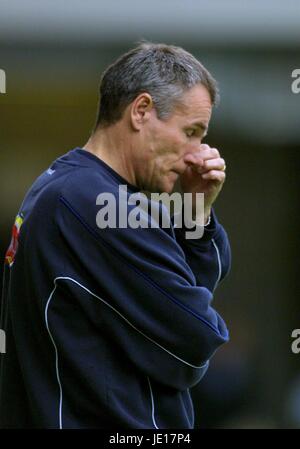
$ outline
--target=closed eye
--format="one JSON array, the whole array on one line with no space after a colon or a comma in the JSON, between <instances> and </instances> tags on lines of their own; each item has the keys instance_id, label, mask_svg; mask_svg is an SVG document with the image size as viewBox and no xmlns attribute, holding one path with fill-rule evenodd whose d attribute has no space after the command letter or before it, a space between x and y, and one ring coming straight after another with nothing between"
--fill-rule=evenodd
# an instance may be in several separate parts
<instances>
[{"instance_id":1,"label":"closed eye","mask_svg":"<svg viewBox=\"0 0 300 449\"><path fill-rule=\"evenodd\" d=\"M195 135L197 130L195 129L190 129L186 131L186 133L187 137L191 137Z\"/></svg>"},{"instance_id":2,"label":"closed eye","mask_svg":"<svg viewBox=\"0 0 300 449\"><path fill-rule=\"evenodd\" d=\"M204 130L197 128L193 128L185 131L187 137L191 138L192 137L196 137L201 139L201 141L206 137L207 133L205 132L202 131Z\"/></svg>"}]
</instances>

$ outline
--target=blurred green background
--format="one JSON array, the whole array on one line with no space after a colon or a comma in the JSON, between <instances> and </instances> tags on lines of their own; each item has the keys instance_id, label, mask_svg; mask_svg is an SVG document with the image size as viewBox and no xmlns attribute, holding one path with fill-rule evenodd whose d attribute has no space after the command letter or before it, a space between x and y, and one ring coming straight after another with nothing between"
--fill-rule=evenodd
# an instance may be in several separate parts
<instances>
[{"instance_id":1,"label":"blurred green background","mask_svg":"<svg viewBox=\"0 0 300 449\"><path fill-rule=\"evenodd\" d=\"M127 1L28 1L0 1L0 68L6 72L6 94L0 94L0 247L2 260L10 239L10 230L24 194L36 177L58 156L77 146L84 145L94 124L99 82L103 69L142 38L182 46L196 56L212 73L219 82L221 93L221 103L214 113L206 142L219 149L227 163L227 179L215 209L231 240L233 259L231 274L216 291L215 306L227 322L232 340L216 354L206 377L193 391L196 413L196 428L261 428L300 427L300 355L291 352L292 330L300 327L299 284L299 230L300 96L291 91L291 71L300 67L300 4L296 1L258 0L247 2L239 0L219 1L170 0L145 2Z\"/></svg>"}]
</instances>

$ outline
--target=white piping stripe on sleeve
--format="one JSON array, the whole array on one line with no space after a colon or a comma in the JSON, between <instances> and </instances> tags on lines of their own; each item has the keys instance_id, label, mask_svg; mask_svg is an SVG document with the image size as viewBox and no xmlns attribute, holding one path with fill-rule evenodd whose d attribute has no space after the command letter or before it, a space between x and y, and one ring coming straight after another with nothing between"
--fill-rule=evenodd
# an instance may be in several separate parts
<instances>
[{"instance_id":1,"label":"white piping stripe on sleeve","mask_svg":"<svg viewBox=\"0 0 300 449\"><path fill-rule=\"evenodd\" d=\"M57 348L52 335L49 328L48 317L48 308L51 300L56 289L56 284L54 280L55 286L50 295L47 302L45 310L45 317L46 327L51 340L54 347L55 353L55 364L57 381L59 386L59 408L58 412L59 418L59 429L62 429L62 402L63 398L62 387L60 379L58 364L58 353Z\"/></svg>"},{"instance_id":2,"label":"white piping stripe on sleeve","mask_svg":"<svg viewBox=\"0 0 300 449\"><path fill-rule=\"evenodd\" d=\"M115 312L128 324L139 333L156 345L175 358L186 365L196 369L200 369L204 367L205 366L207 362L199 366L194 365L184 360L162 346L157 342L150 337L148 336L137 328L126 318L117 310L111 305L105 301L105 300L89 290L88 288L84 286L74 279L70 277L59 276L54 279L54 283L56 286L57 281L60 280L66 280L70 281L74 283L83 289L91 295L96 298L103 302L103 303Z\"/></svg>"},{"instance_id":3,"label":"white piping stripe on sleeve","mask_svg":"<svg viewBox=\"0 0 300 449\"><path fill-rule=\"evenodd\" d=\"M215 290L221 278L222 273L222 269L220 255L218 247L214 239L212 239L212 242L216 251L217 255L218 265L218 276L215 284L214 289Z\"/></svg>"},{"instance_id":4,"label":"white piping stripe on sleeve","mask_svg":"<svg viewBox=\"0 0 300 449\"><path fill-rule=\"evenodd\" d=\"M151 398L152 412L152 420L153 424L156 429L160 429L159 428L156 423L155 416L155 410L153 394L151 385L149 377L147 375L147 378L149 386Z\"/></svg>"}]
</instances>

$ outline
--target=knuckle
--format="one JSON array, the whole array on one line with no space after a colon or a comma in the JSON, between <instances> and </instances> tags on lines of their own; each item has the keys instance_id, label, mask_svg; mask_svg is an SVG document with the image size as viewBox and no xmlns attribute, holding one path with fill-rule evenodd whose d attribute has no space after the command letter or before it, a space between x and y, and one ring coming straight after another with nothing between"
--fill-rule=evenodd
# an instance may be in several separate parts
<instances>
[{"instance_id":1,"label":"knuckle","mask_svg":"<svg viewBox=\"0 0 300 449\"><path fill-rule=\"evenodd\" d=\"M220 153L219 152L216 148L212 148L211 150L213 155L218 158L220 157Z\"/></svg>"}]
</instances>

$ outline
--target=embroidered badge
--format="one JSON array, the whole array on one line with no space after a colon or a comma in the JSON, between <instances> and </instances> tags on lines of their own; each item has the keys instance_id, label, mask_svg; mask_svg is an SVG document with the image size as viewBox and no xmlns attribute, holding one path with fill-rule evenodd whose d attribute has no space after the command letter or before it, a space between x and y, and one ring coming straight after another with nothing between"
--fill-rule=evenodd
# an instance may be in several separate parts
<instances>
[{"instance_id":1,"label":"embroidered badge","mask_svg":"<svg viewBox=\"0 0 300 449\"><path fill-rule=\"evenodd\" d=\"M13 265L16 254L18 247L18 241L21 227L23 222L23 218L22 214L18 214L15 220L15 222L12 229L12 236L10 244L5 256L5 263L9 265L10 267Z\"/></svg>"}]
</instances>

